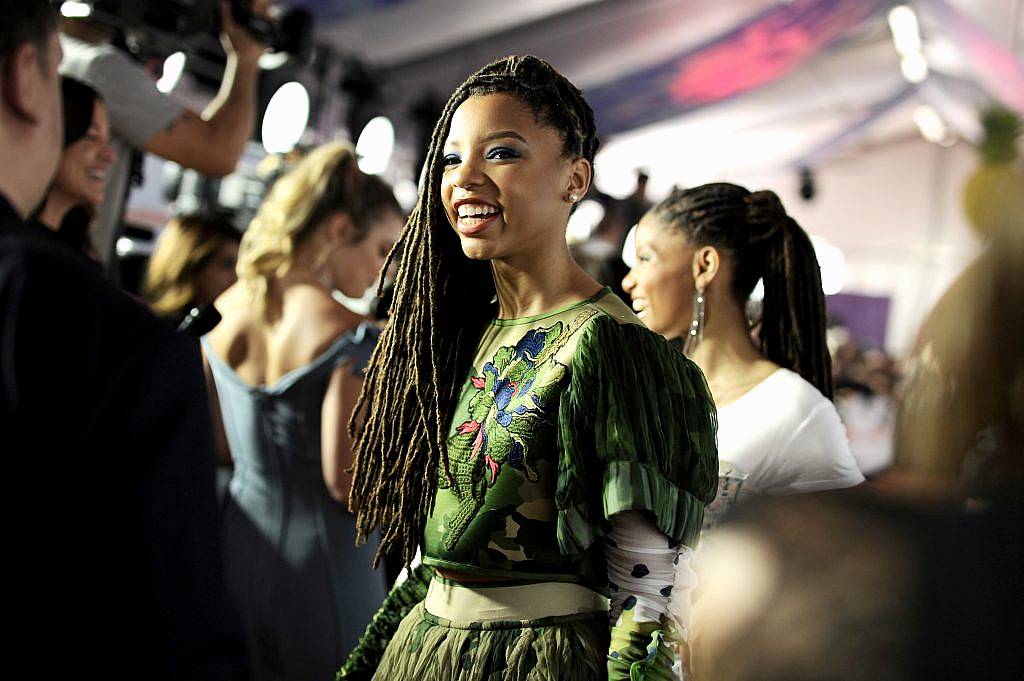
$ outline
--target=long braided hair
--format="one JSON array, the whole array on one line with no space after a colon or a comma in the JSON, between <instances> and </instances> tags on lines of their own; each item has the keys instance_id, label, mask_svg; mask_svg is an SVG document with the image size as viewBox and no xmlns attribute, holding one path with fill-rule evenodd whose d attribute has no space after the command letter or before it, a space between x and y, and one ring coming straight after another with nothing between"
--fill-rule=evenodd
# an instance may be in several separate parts
<instances>
[{"instance_id":1,"label":"long braided hair","mask_svg":"<svg viewBox=\"0 0 1024 681\"><path fill-rule=\"evenodd\" d=\"M440 473L452 480L446 445L449 417L485 326L494 315L492 301L496 292L488 262L466 259L442 204L443 149L455 110L469 97L500 93L513 95L534 112L537 121L559 132L565 157L594 160L598 145L593 113L580 91L544 60L531 56L511 56L486 65L459 86L448 101L434 130L424 169L424 182L419 200L384 267L385 272L399 252L389 322L370 361L350 425L355 457L350 503L357 516L357 541L361 542L374 530L381 527L381 540L374 563L397 548L406 564L412 561L435 496Z\"/></svg>"},{"instance_id":2,"label":"long braided hair","mask_svg":"<svg viewBox=\"0 0 1024 681\"><path fill-rule=\"evenodd\" d=\"M743 308L760 278L765 283L760 334L760 349L769 360L800 375L831 400L833 396L831 361L826 342L826 313L819 266L813 246L807 234L787 213L777 195L769 190L753 192L731 183L712 183L689 189L677 189L651 210L668 226L682 231L691 245L698 247L711 245L733 259L734 269L731 291L733 298Z\"/></svg>"}]
</instances>

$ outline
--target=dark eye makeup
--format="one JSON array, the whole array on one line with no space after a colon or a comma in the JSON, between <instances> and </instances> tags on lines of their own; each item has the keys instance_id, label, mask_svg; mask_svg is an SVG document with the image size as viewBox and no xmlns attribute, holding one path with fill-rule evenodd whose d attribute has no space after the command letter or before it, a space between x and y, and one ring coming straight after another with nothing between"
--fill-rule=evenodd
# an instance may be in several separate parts
<instances>
[{"instance_id":1,"label":"dark eye makeup","mask_svg":"<svg viewBox=\"0 0 1024 681\"><path fill-rule=\"evenodd\" d=\"M514 158L518 158L522 155L516 150L509 147L495 147L488 151L486 158L490 160L505 160Z\"/></svg>"},{"instance_id":2,"label":"dark eye makeup","mask_svg":"<svg viewBox=\"0 0 1024 681\"><path fill-rule=\"evenodd\" d=\"M519 151L513 148L505 146L494 147L488 150L485 155L485 160L499 161L519 158L523 155ZM455 153L444 154L443 161L444 166L449 166L457 164L461 162L460 156Z\"/></svg>"}]
</instances>

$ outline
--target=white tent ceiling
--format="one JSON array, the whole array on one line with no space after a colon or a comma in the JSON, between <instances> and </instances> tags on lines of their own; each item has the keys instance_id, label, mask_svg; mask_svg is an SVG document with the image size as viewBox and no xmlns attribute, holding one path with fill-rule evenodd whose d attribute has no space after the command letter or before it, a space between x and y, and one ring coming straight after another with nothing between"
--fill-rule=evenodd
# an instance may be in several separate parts
<instances>
[{"instance_id":1,"label":"white tent ceiling","mask_svg":"<svg viewBox=\"0 0 1024 681\"><path fill-rule=\"evenodd\" d=\"M348 12L339 20L331 21L330 1L307 0L324 15L319 36L340 51L360 57L386 75L385 106L397 121L426 89L444 98L470 71L492 59L509 53L533 53L547 58L585 91L642 69L704 43L779 2L744 0L391 0L363 2L369 9ZM970 134L975 102L949 96L945 89L932 84L834 147L818 148L858 123L873 106L896 94L904 85L884 12L855 30L837 45L779 81L727 101L604 140L608 152L600 159L607 175L618 171L627 180L635 167L649 168L655 194L676 183L692 183L737 173L749 174L791 168L817 149L816 161L854 146L916 134L911 112L920 101L931 101L963 134ZM1001 43L1023 55L1021 0L948 0ZM950 75L970 77L962 60L924 18L922 26L928 57Z\"/></svg>"}]
</instances>

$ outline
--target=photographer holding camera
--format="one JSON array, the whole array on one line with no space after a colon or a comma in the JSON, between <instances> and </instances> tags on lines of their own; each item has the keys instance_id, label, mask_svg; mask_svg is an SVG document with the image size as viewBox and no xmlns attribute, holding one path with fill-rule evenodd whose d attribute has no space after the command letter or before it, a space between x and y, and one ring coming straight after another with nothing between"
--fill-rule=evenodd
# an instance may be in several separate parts
<instances>
[{"instance_id":1,"label":"photographer holding camera","mask_svg":"<svg viewBox=\"0 0 1024 681\"><path fill-rule=\"evenodd\" d=\"M119 231L130 180L132 148L144 150L209 176L218 177L232 173L253 131L255 122L258 61L266 48L249 30L234 20L230 2L220 1L221 37L227 60L219 92L201 114L186 108L171 97L159 91L152 77L142 66L111 44L116 32L114 28L92 18L64 19L61 24L61 44L65 53L60 72L89 84L97 91L108 105L116 158L109 171L104 200L98 210L94 239L101 258L109 263ZM252 0L252 14L258 17L265 16L269 0Z\"/></svg>"}]
</instances>

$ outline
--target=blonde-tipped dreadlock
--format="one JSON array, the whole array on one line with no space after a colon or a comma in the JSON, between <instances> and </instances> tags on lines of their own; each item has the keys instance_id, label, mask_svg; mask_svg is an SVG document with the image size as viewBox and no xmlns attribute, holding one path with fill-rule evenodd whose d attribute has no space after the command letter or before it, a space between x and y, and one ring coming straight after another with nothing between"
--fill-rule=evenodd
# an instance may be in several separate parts
<instances>
[{"instance_id":1,"label":"blonde-tipped dreadlock","mask_svg":"<svg viewBox=\"0 0 1024 681\"><path fill-rule=\"evenodd\" d=\"M489 64L468 78L451 96L434 130L425 166L425 183L419 201L383 269L401 252L388 324L372 357L350 425L355 455L351 505L356 512L359 542L379 526L383 532L375 563L397 547L407 565L413 558L436 493L439 474L451 476L446 446L449 417L484 327L495 312L491 302L496 292L488 263L467 260L447 218L441 198L443 148L455 110L469 97L500 93L514 95L533 111L539 123L555 129L561 136L565 156L593 161L598 145L593 113L579 90L541 58L526 56L506 58Z\"/></svg>"},{"instance_id":2,"label":"blonde-tipped dreadlock","mask_svg":"<svg viewBox=\"0 0 1024 681\"><path fill-rule=\"evenodd\" d=\"M688 189L677 189L651 210L670 228L682 231L692 246L711 245L729 252L734 261L732 293L737 303L744 306L760 278L765 283L760 334L761 350L768 359L799 374L830 399L834 396L831 360L826 343L826 313L819 266L813 246L807 234L787 213L777 195L770 191L751 192L740 186L728 183L712 183Z\"/></svg>"}]
</instances>

